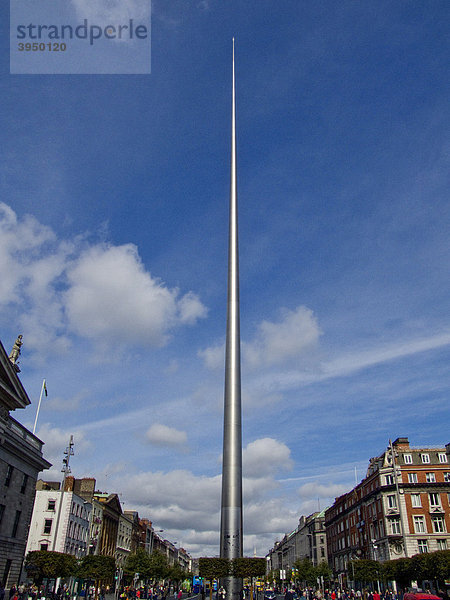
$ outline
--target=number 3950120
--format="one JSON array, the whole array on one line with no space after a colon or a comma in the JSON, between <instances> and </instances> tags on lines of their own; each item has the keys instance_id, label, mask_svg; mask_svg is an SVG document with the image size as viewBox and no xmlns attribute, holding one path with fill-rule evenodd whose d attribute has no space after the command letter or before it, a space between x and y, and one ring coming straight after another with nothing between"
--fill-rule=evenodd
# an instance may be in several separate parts
<instances>
[{"instance_id":1,"label":"number 3950120","mask_svg":"<svg viewBox=\"0 0 450 600\"><path fill-rule=\"evenodd\" d=\"M54 51L52 52L65 51L66 49L66 44L64 43L52 42L42 43L33 42L35 43L18 43L18 51L30 51L34 52L39 51Z\"/></svg>"}]
</instances>

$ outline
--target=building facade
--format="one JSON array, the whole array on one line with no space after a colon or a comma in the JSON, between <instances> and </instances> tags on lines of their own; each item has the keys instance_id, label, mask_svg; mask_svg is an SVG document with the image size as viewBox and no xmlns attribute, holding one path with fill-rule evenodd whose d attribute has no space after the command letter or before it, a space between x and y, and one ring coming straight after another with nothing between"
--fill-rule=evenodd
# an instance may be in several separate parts
<instances>
[{"instance_id":1,"label":"building facade","mask_svg":"<svg viewBox=\"0 0 450 600\"><path fill-rule=\"evenodd\" d=\"M297 528L290 533L285 535L283 539L275 544L266 557L267 572L274 571L284 574L293 568L295 562L302 559L307 558L316 566L322 562L327 561L327 554L325 524L325 510L313 513L308 516L301 516Z\"/></svg>"},{"instance_id":2,"label":"building facade","mask_svg":"<svg viewBox=\"0 0 450 600\"><path fill-rule=\"evenodd\" d=\"M35 494L36 481L39 472L50 467L50 463L43 458L42 449L44 443L11 416L10 412L24 408L31 403L18 377L19 369L16 362L20 349L10 359L0 342L0 579L7 588L18 583L22 567Z\"/></svg>"},{"instance_id":3,"label":"building facade","mask_svg":"<svg viewBox=\"0 0 450 600\"><path fill-rule=\"evenodd\" d=\"M72 492L53 490L37 490L36 494L27 545L27 552L38 550L47 550L66 553L79 557L85 556L88 552L89 530L91 517L92 505Z\"/></svg>"},{"instance_id":4,"label":"building facade","mask_svg":"<svg viewBox=\"0 0 450 600\"><path fill-rule=\"evenodd\" d=\"M351 579L351 574L347 573L348 562L352 559L367 558L382 561L450 548L450 479L449 444L445 447L411 447L408 438L399 438L378 457L370 459L366 477L351 491L336 499L333 505L326 512L325 518L329 563L337 574Z\"/></svg>"},{"instance_id":5,"label":"building facade","mask_svg":"<svg viewBox=\"0 0 450 600\"><path fill-rule=\"evenodd\" d=\"M117 566L122 568L128 556L132 551L133 525L133 517L124 513L119 516L118 527L118 531L115 556Z\"/></svg>"}]
</instances>

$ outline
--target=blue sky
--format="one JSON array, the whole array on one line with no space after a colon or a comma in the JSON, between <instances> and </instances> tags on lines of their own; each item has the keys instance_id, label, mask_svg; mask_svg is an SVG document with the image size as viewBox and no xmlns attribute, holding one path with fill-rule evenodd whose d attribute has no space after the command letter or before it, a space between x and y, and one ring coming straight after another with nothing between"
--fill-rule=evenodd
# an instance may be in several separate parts
<instances>
[{"instance_id":1,"label":"blue sky","mask_svg":"<svg viewBox=\"0 0 450 600\"><path fill-rule=\"evenodd\" d=\"M152 75L9 75L9 15L4 3L0 9L1 41L0 320L2 342L9 352L18 333L24 336L20 375L33 404L15 417L32 428L43 377L50 393L43 402L37 431L55 468L46 477L59 478L62 453L72 433L75 439L74 476L96 476L100 490L120 493L125 507L137 509L195 556L217 554L219 529L230 136L231 38L236 36L239 225L240 229L245 553L264 555L276 539L296 526L298 518L328 504L364 476L369 457L382 453L391 437L408 436L412 445L440 445L450 442L448 413L450 341L449 300L449 79L448 2L349 2L154 0L152 6Z\"/></svg>"}]
</instances>

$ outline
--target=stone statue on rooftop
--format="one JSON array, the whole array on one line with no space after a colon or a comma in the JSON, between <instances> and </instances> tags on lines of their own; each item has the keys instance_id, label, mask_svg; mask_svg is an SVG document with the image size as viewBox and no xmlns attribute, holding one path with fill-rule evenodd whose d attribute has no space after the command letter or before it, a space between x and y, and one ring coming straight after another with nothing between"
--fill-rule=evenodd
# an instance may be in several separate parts
<instances>
[{"instance_id":1,"label":"stone statue on rooftop","mask_svg":"<svg viewBox=\"0 0 450 600\"><path fill-rule=\"evenodd\" d=\"M9 356L10 362L14 365L16 365L17 359L19 358L21 350L21 347L23 344L22 340L23 336L19 334L15 342L12 350Z\"/></svg>"}]
</instances>

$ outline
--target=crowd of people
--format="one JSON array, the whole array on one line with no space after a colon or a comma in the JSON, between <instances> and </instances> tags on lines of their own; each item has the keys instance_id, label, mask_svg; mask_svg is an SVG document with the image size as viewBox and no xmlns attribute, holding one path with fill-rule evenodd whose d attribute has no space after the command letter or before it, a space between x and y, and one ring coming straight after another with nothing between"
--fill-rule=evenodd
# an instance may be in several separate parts
<instances>
[{"instance_id":1,"label":"crowd of people","mask_svg":"<svg viewBox=\"0 0 450 600\"><path fill-rule=\"evenodd\" d=\"M319 589L311 588L302 589L298 588L287 588L280 590L274 590L277 595L284 596L284 600L403 600L404 590L399 590L395 591L391 589L387 589L381 592L365 588L361 590L349 589L327 589L323 590ZM438 594L445 600L448 600L448 596L443 593ZM431 593L429 589L426 593Z\"/></svg>"}]
</instances>

